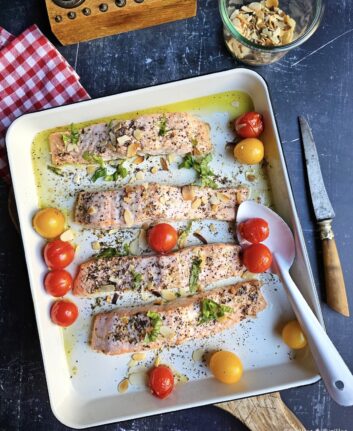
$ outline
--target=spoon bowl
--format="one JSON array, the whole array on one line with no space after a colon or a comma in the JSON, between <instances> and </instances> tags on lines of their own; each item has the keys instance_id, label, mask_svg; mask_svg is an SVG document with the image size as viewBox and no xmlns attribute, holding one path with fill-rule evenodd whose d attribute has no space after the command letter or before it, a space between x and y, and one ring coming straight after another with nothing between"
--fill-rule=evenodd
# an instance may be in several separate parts
<instances>
[{"instance_id":1,"label":"spoon bowl","mask_svg":"<svg viewBox=\"0 0 353 431\"><path fill-rule=\"evenodd\" d=\"M273 259L271 271L278 275L287 294L295 314L308 341L311 351L320 374L331 397L340 405L353 406L353 376L337 350L331 341L289 274L289 270L295 260L295 242L291 230L281 217L267 207L251 201L246 201L239 206L236 220L237 224L252 218L261 218L267 221L269 228L269 236L263 243L272 251ZM239 243L244 246L250 244L238 234Z\"/></svg>"}]
</instances>

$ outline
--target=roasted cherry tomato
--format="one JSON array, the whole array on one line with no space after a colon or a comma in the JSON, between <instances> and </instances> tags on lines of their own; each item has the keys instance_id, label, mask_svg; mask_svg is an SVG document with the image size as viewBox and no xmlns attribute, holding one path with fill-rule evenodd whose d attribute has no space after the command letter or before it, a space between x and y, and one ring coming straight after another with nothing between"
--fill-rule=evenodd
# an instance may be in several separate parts
<instances>
[{"instance_id":1,"label":"roasted cherry tomato","mask_svg":"<svg viewBox=\"0 0 353 431\"><path fill-rule=\"evenodd\" d=\"M65 295L72 287L72 283L73 281L71 275L65 270L61 269L58 269L48 272L44 280L45 290L51 295L56 297L60 297Z\"/></svg>"},{"instance_id":2,"label":"roasted cherry tomato","mask_svg":"<svg viewBox=\"0 0 353 431\"><path fill-rule=\"evenodd\" d=\"M46 208L38 211L35 215L33 219L33 226L37 233L43 237L47 239L51 239L55 238L61 234L64 230L65 226L65 218L61 211L57 209L53 208Z\"/></svg>"},{"instance_id":3,"label":"roasted cherry tomato","mask_svg":"<svg viewBox=\"0 0 353 431\"><path fill-rule=\"evenodd\" d=\"M230 384L238 382L242 376L243 372L243 368L242 363L238 356L231 352L225 351L219 351L212 354L209 364L209 366L215 378L223 383Z\"/></svg>"},{"instance_id":4,"label":"roasted cherry tomato","mask_svg":"<svg viewBox=\"0 0 353 431\"><path fill-rule=\"evenodd\" d=\"M298 321L294 320L287 323L284 327L282 331L282 336L283 340L290 348L295 349L300 349L306 346L307 342L306 338L302 330Z\"/></svg>"},{"instance_id":5,"label":"roasted cherry tomato","mask_svg":"<svg viewBox=\"0 0 353 431\"><path fill-rule=\"evenodd\" d=\"M69 326L75 322L78 316L78 310L77 306L73 302L66 300L60 300L53 303L50 312L51 320L56 324L60 326L65 327Z\"/></svg>"},{"instance_id":6,"label":"roasted cherry tomato","mask_svg":"<svg viewBox=\"0 0 353 431\"><path fill-rule=\"evenodd\" d=\"M234 149L234 156L240 163L252 165L253 164L257 164L261 162L264 156L264 148L263 144L259 139L253 138L244 139L237 144Z\"/></svg>"},{"instance_id":7,"label":"roasted cherry tomato","mask_svg":"<svg viewBox=\"0 0 353 431\"><path fill-rule=\"evenodd\" d=\"M173 374L171 370L168 366L164 365L160 365L153 368L149 373L149 386L152 392L152 394L161 399L166 398L172 391L174 387L174 378Z\"/></svg>"},{"instance_id":8,"label":"roasted cherry tomato","mask_svg":"<svg viewBox=\"0 0 353 431\"><path fill-rule=\"evenodd\" d=\"M247 112L236 119L234 123L235 130L238 136L245 138L256 138L260 136L264 129L263 119L262 115L256 112Z\"/></svg>"},{"instance_id":9,"label":"roasted cherry tomato","mask_svg":"<svg viewBox=\"0 0 353 431\"><path fill-rule=\"evenodd\" d=\"M268 238L269 234L269 228L268 224L264 219L260 218L253 218L239 224L238 228L239 232L243 239L244 239L251 243L259 243L263 241Z\"/></svg>"},{"instance_id":10,"label":"roasted cherry tomato","mask_svg":"<svg viewBox=\"0 0 353 431\"><path fill-rule=\"evenodd\" d=\"M74 258L75 250L73 246L68 242L62 241L58 239L48 243L46 245L44 248L44 259L48 267L52 269L61 269L66 267L72 262Z\"/></svg>"},{"instance_id":11,"label":"roasted cherry tomato","mask_svg":"<svg viewBox=\"0 0 353 431\"><path fill-rule=\"evenodd\" d=\"M270 250L265 245L260 243L261 244L252 244L243 250L243 263L250 272L255 273L259 273L264 272L269 269L272 263L272 254Z\"/></svg>"},{"instance_id":12,"label":"roasted cherry tomato","mask_svg":"<svg viewBox=\"0 0 353 431\"><path fill-rule=\"evenodd\" d=\"M148 243L151 248L155 251L161 253L165 253L169 252L176 246L178 238L178 234L174 227L166 223L161 223L152 227L148 232Z\"/></svg>"}]
</instances>

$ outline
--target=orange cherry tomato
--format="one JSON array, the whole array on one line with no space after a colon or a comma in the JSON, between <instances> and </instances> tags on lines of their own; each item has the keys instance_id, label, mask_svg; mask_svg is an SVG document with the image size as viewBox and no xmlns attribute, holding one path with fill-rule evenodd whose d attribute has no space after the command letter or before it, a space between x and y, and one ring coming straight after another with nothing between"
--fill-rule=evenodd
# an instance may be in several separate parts
<instances>
[{"instance_id":1,"label":"orange cherry tomato","mask_svg":"<svg viewBox=\"0 0 353 431\"><path fill-rule=\"evenodd\" d=\"M44 248L44 259L48 267L52 269L62 269L66 267L73 261L75 253L74 247L68 242L62 241L58 239L48 243L46 245Z\"/></svg>"},{"instance_id":2,"label":"orange cherry tomato","mask_svg":"<svg viewBox=\"0 0 353 431\"><path fill-rule=\"evenodd\" d=\"M264 145L259 139L255 138L247 138L242 140L235 146L234 151L234 155L236 159L239 163L252 165L260 163L264 157Z\"/></svg>"},{"instance_id":3,"label":"orange cherry tomato","mask_svg":"<svg viewBox=\"0 0 353 431\"><path fill-rule=\"evenodd\" d=\"M174 227L166 223L161 223L152 227L148 232L148 243L150 247L155 251L159 253L167 253L171 251L176 245L178 240L178 233Z\"/></svg>"},{"instance_id":4,"label":"orange cherry tomato","mask_svg":"<svg viewBox=\"0 0 353 431\"><path fill-rule=\"evenodd\" d=\"M295 349L301 349L307 345L307 341L305 336L298 321L294 320L287 323L284 327L282 331L282 336L283 340L290 348Z\"/></svg>"},{"instance_id":5,"label":"orange cherry tomato","mask_svg":"<svg viewBox=\"0 0 353 431\"><path fill-rule=\"evenodd\" d=\"M256 112L247 112L236 119L234 123L234 127L237 135L243 138L256 138L260 136L264 129L264 124L262 115Z\"/></svg>"},{"instance_id":6,"label":"orange cherry tomato","mask_svg":"<svg viewBox=\"0 0 353 431\"><path fill-rule=\"evenodd\" d=\"M48 272L44 280L45 290L51 295L55 297L60 297L65 295L72 287L73 280L70 274L65 270L61 269L57 269L52 271Z\"/></svg>"},{"instance_id":7,"label":"orange cherry tomato","mask_svg":"<svg viewBox=\"0 0 353 431\"><path fill-rule=\"evenodd\" d=\"M77 306L73 302L66 300L60 300L53 303L50 312L51 320L56 324L63 327L67 327L74 323L79 315Z\"/></svg>"},{"instance_id":8,"label":"orange cherry tomato","mask_svg":"<svg viewBox=\"0 0 353 431\"><path fill-rule=\"evenodd\" d=\"M242 376L243 372L243 366L241 361L238 356L231 352L227 351L219 351L214 353L213 353L210 359L209 366L215 378L223 383L230 384L238 382Z\"/></svg>"},{"instance_id":9,"label":"orange cherry tomato","mask_svg":"<svg viewBox=\"0 0 353 431\"><path fill-rule=\"evenodd\" d=\"M168 366L164 365L160 365L152 368L149 374L149 386L152 392L152 394L161 399L166 398L172 391L174 387L174 378L173 374L171 370Z\"/></svg>"},{"instance_id":10,"label":"orange cherry tomato","mask_svg":"<svg viewBox=\"0 0 353 431\"><path fill-rule=\"evenodd\" d=\"M252 244L244 249L243 254L243 263L250 272L255 273L259 273L264 272L271 267L272 261L272 254L270 250L264 244L258 243L260 244Z\"/></svg>"},{"instance_id":11,"label":"orange cherry tomato","mask_svg":"<svg viewBox=\"0 0 353 431\"><path fill-rule=\"evenodd\" d=\"M46 208L38 211L35 215L33 219L33 226L37 233L43 237L47 239L53 239L57 237L64 231L65 227L65 218L62 212L55 208Z\"/></svg>"},{"instance_id":12,"label":"orange cherry tomato","mask_svg":"<svg viewBox=\"0 0 353 431\"><path fill-rule=\"evenodd\" d=\"M268 238L269 234L269 228L268 224L264 219L260 218L253 218L239 224L238 228L239 232L243 239L244 239L251 243L259 243L263 241Z\"/></svg>"}]
</instances>

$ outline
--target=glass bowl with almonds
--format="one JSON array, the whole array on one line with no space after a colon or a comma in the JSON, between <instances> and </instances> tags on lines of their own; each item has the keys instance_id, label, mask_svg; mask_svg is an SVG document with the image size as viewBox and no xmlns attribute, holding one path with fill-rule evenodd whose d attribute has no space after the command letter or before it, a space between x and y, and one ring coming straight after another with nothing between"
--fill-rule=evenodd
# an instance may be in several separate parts
<instances>
[{"instance_id":1,"label":"glass bowl with almonds","mask_svg":"<svg viewBox=\"0 0 353 431\"><path fill-rule=\"evenodd\" d=\"M219 0L220 13L224 26L224 36L226 45L232 55L241 62L255 66L269 64L277 61L292 49L297 47L310 38L320 24L324 10L323 0L265 0L253 1L231 0Z\"/></svg>"}]
</instances>

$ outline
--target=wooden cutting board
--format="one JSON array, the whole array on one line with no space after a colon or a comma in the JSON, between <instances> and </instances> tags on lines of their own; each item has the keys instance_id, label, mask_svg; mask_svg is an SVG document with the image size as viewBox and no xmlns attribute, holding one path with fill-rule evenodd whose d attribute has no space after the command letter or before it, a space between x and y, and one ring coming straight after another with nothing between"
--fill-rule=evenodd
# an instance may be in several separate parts
<instances>
[{"instance_id":1,"label":"wooden cutting board","mask_svg":"<svg viewBox=\"0 0 353 431\"><path fill-rule=\"evenodd\" d=\"M291 412L283 402L278 392L275 393L217 404L215 406L228 412L238 419L252 431L305 431L305 428L295 415ZM15 201L12 189L10 190L8 201L8 208L11 220L19 232L19 225Z\"/></svg>"}]
</instances>

